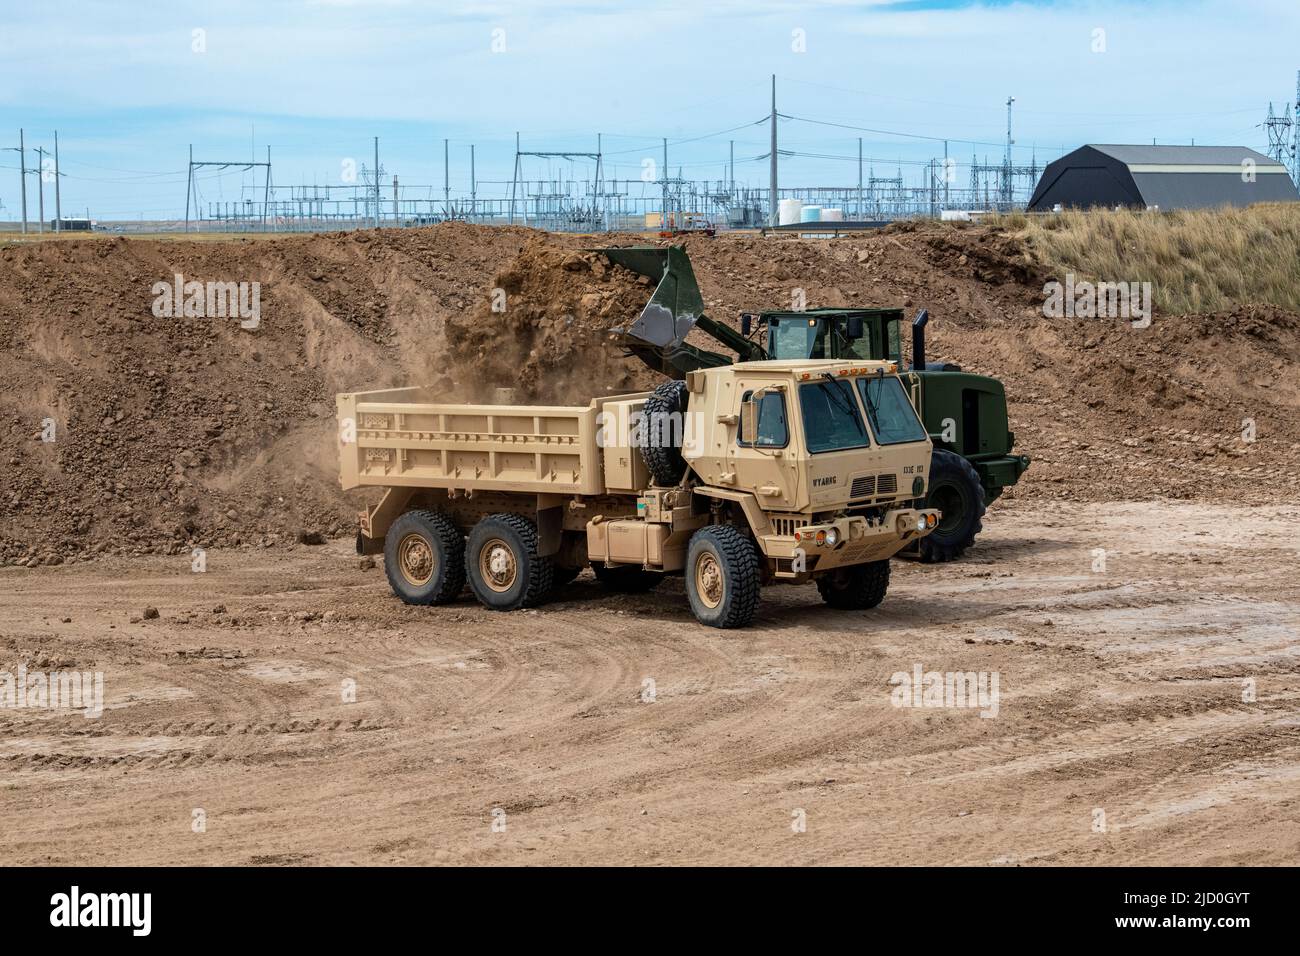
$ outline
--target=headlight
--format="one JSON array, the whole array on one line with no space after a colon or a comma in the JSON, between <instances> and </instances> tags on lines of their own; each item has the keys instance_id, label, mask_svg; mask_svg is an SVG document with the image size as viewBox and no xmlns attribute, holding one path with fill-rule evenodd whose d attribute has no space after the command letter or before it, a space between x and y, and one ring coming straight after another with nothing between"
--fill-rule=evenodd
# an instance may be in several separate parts
<instances>
[{"instance_id":1,"label":"headlight","mask_svg":"<svg viewBox=\"0 0 1300 956\"><path fill-rule=\"evenodd\" d=\"M918 520L917 525L917 531L923 531L929 526L927 516L921 515Z\"/></svg>"},{"instance_id":2,"label":"headlight","mask_svg":"<svg viewBox=\"0 0 1300 956\"><path fill-rule=\"evenodd\" d=\"M840 537L838 530L834 528L827 530L825 539L827 546L834 547L839 543Z\"/></svg>"}]
</instances>

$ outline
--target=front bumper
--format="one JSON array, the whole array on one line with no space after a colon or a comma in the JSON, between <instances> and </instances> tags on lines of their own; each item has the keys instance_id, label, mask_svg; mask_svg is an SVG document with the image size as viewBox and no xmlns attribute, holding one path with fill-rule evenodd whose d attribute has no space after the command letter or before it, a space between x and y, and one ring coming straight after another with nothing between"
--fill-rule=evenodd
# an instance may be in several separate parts
<instances>
[{"instance_id":1,"label":"front bumper","mask_svg":"<svg viewBox=\"0 0 1300 956\"><path fill-rule=\"evenodd\" d=\"M860 515L842 517L831 521L799 527L793 535L765 535L760 538L760 544L766 556L777 560L779 568L792 575L804 572L818 571L887 559L920 538L930 533L938 524L940 513L937 509L900 508L888 511L883 517L874 521Z\"/></svg>"}]
</instances>

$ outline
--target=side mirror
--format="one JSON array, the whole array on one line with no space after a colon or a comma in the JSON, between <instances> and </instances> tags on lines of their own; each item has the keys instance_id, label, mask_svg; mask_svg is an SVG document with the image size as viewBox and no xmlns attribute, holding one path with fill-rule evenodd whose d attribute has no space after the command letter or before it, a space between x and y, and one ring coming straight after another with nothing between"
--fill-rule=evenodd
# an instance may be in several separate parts
<instances>
[{"instance_id":1,"label":"side mirror","mask_svg":"<svg viewBox=\"0 0 1300 956\"><path fill-rule=\"evenodd\" d=\"M743 313L741 316L741 335L747 338L751 335L752 329L752 315L749 313Z\"/></svg>"},{"instance_id":2,"label":"side mirror","mask_svg":"<svg viewBox=\"0 0 1300 956\"><path fill-rule=\"evenodd\" d=\"M863 318L860 316L850 316L847 321L847 336L849 340L856 340L862 338L864 330Z\"/></svg>"},{"instance_id":3,"label":"side mirror","mask_svg":"<svg viewBox=\"0 0 1300 956\"><path fill-rule=\"evenodd\" d=\"M759 417L759 401L756 401L754 395L748 400L742 403L741 414L741 440L748 444L752 444L757 440Z\"/></svg>"}]
</instances>

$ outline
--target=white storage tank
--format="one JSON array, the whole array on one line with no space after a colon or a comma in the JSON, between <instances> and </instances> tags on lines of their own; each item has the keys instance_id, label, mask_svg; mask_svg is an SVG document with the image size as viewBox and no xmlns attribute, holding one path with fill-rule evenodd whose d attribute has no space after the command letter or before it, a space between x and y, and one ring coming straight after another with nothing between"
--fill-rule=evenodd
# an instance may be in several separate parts
<instances>
[{"instance_id":1,"label":"white storage tank","mask_svg":"<svg viewBox=\"0 0 1300 956\"><path fill-rule=\"evenodd\" d=\"M821 207L808 205L802 208L799 221L802 223L817 222L821 221Z\"/></svg>"},{"instance_id":2,"label":"white storage tank","mask_svg":"<svg viewBox=\"0 0 1300 956\"><path fill-rule=\"evenodd\" d=\"M823 208L821 212L821 221L826 222L840 222L844 221L844 214L842 208Z\"/></svg>"},{"instance_id":3,"label":"white storage tank","mask_svg":"<svg viewBox=\"0 0 1300 956\"><path fill-rule=\"evenodd\" d=\"M778 221L780 225L786 225L799 222L803 204L801 200L797 199L783 199L779 201L778 210Z\"/></svg>"}]
</instances>

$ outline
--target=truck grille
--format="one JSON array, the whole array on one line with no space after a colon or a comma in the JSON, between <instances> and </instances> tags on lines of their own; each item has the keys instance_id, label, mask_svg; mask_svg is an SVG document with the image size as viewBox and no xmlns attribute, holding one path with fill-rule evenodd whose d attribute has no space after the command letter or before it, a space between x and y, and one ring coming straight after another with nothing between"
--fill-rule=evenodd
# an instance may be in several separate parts
<instances>
[{"instance_id":1,"label":"truck grille","mask_svg":"<svg viewBox=\"0 0 1300 956\"><path fill-rule=\"evenodd\" d=\"M897 474L890 473L888 474L859 476L852 481L850 488L850 500L897 494Z\"/></svg>"},{"instance_id":2,"label":"truck grille","mask_svg":"<svg viewBox=\"0 0 1300 956\"><path fill-rule=\"evenodd\" d=\"M876 476L867 475L856 478L852 481L850 492L850 498L853 499L872 496L875 492Z\"/></svg>"}]
</instances>

